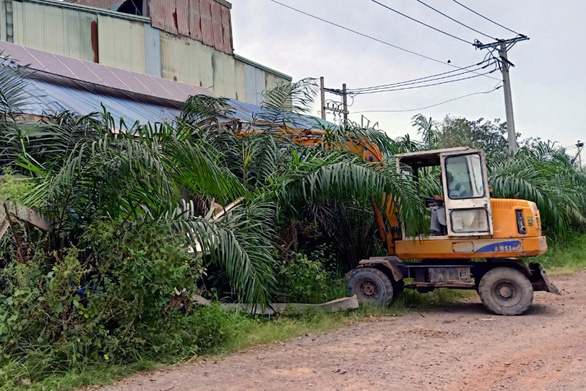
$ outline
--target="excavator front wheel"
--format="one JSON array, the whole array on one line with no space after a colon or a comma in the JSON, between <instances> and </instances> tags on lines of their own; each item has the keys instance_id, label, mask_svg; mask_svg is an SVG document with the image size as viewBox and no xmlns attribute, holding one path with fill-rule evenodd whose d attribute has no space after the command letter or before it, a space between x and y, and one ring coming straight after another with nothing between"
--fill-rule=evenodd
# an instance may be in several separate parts
<instances>
[{"instance_id":1,"label":"excavator front wheel","mask_svg":"<svg viewBox=\"0 0 586 391\"><path fill-rule=\"evenodd\" d=\"M519 315L525 312L531 306L533 299L533 289L530 281L523 273L518 270L507 267L498 267L487 272L482 278L478 286L478 293L485 307L491 311L499 315Z\"/></svg>"},{"instance_id":2,"label":"excavator front wheel","mask_svg":"<svg viewBox=\"0 0 586 391\"><path fill-rule=\"evenodd\" d=\"M393 285L385 273L377 269L370 267L360 267L351 271L347 284L348 296L356 295L359 303L369 303L378 306L388 305L393 299Z\"/></svg>"}]
</instances>

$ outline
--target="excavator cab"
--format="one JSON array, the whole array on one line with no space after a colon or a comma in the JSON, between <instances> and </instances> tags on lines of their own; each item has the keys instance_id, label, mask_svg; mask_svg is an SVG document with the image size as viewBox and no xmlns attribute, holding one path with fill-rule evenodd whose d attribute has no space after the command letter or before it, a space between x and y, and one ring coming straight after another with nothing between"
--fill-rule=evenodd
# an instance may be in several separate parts
<instances>
[{"instance_id":1,"label":"excavator cab","mask_svg":"<svg viewBox=\"0 0 586 391\"><path fill-rule=\"evenodd\" d=\"M406 230L402 229L402 239L394 241L395 255L401 258L420 259L445 259L456 258L461 259L508 258L529 257L541 255L547 250L546 238L542 235L539 210L534 202L515 199L496 199L491 197L487 177L485 153L481 150L466 148L453 148L440 150L427 151L396 155L397 172L409 175L419 186L423 170L439 169L442 201L436 201L436 205L441 207L438 211L443 228L440 235L419 235L415 238L406 236Z\"/></svg>"},{"instance_id":2,"label":"excavator cab","mask_svg":"<svg viewBox=\"0 0 586 391\"><path fill-rule=\"evenodd\" d=\"M402 173L408 173L418 183L422 170L436 167L440 169L441 200L430 200L434 207L442 207L441 225L445 227L440 236L456 237L477 236L489 236L493 234L492 215L486 169L485 155L483 151L464 148L451 149L411 153L396 156L398 171Z\"/></svg>"},{"instance_id":3,"label":"excavator cab","mask_svg":"<svg viewBox=\"0 0 586 391\"><path fill-rule=\"evenodd\" d=\"M434 233L408 236L405 227L399 221L392 206L386 211L392 234L386 234L388 255L363 260L347 276L349 294L357 294L359 300L382 304L390 303L394 294L405 288L412 288L424 293L439 288L470 289L477 290L484 305L493 312L504 315L517 315L525 312L531 305L534 291L560 292L549 280L542 265L535 263L525 264L524 258L537 256L547 251L546 239L542 234L539 210L534 202L516 199L493 199L488 184L485 153L481 150L466 148L447 149L400 154L395 156L398 172L411 178L422 191L423 175L439 175L442 194L428 200L433 223L435 218L439 224ZM386 229L379 224L381 232Z\"/></svg>"}]
</instances>

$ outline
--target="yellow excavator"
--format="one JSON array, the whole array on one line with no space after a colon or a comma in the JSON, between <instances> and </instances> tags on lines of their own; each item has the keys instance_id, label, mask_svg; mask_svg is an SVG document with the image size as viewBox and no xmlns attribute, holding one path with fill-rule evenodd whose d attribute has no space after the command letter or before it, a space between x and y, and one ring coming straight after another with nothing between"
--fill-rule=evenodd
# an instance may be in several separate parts
<instances>
[{"instance_id":1,"label":"yellow excavator","mask_svg":"<svg viewBox=\"0 0 586 391\"><path fill-rule=\"evenodd\" d=\"M519 315L528 310L532 303L534 291L545 291L559 294L558 289L550 282L542 265L538 263L525 263L523 259L544 254L547 249L546 239L542 234L539 210L534 202L517 199L499 199L491 197L487 179L486 158L483 151L463 147L401 154L395 156L398 173L409 177L418 185L420 174L431 167L439 167L443 196L427 200L430 211L438 220L440 229L432 235L407 236L405 228L394 211L393 203L389 202L385 212L389 226L384 223L383 213L377 205L373 205L380 236L387 249L387 255L363 260L346 275L348 295L357 295L360 302L370 302L376 305L388 305L397 293L406 287L427 293L437 288L476 289L486 309L501 315ZM345 148L371 162L383 162L383 157L378 147L364 139L348 138ZM307 146L324 144L323 131L292 132L294 142Z\"/></svg>"}]
</instances>

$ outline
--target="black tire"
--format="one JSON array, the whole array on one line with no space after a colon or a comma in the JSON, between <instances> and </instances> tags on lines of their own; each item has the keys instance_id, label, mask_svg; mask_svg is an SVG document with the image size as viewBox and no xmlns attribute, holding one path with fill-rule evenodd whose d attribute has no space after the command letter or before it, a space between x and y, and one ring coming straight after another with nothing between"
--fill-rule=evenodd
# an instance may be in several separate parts
<instances>
[{"instance_id":1,"label":"black tire","mask_svg":"<svg viewBox=\"0 0 586 391\"><path fill-rule=\"evenodd\" d=\"M348 296L356 295L359 303L369 303L376 306L382 306L387 305L393 300L393 285L388 277L380 270L370 267L362 267L354 269L350 274L350 277L347 283Z\"/></svg>"},{"instance_id":2,"label":"black tire","mask_svg":"<svg viewBox=\"0 0 586 391\"><path fill-rule=\"evenodd\" d=\"M399 280L401 281L392 281L393 289L393 297L396 297L402 293L405 289L405 285L404 280Z\"/></svg>"},{"instance_id":3,"label":"black tire","mask_svg":"<svg viewBox=\"0 0 586 391\"><path fill-rule=\"evenodd\" d=\"M531 284L527 277L520 271L509 267L498 267L487 272L482 278L478 286L478 292L484 306L491 311L499 315L512 316L521 314L528 310L533 300L533 289Z\"/></svg>"}]
</instances>

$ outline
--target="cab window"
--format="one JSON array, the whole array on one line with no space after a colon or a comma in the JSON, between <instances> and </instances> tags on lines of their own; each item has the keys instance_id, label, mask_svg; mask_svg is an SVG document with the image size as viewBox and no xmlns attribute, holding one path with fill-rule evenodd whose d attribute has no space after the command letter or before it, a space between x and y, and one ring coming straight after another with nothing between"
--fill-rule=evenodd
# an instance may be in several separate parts
<instances>
[{"instance_id":1,"label":"cab window","mask_svg":"<svg viewBox=\"0 0 586 391\"><path fill-rule=\"evenodd\" d=\"M484 182L483 177L481 159L479 154L471 154L469 155L464 155L449 157L445 159L448 194L448 198L453 199L477 198L485 196Z\"/></svg>"}]
</instances>

